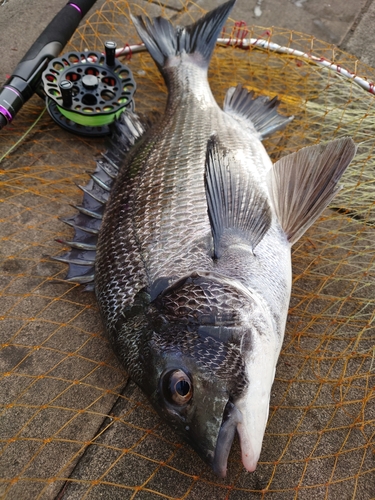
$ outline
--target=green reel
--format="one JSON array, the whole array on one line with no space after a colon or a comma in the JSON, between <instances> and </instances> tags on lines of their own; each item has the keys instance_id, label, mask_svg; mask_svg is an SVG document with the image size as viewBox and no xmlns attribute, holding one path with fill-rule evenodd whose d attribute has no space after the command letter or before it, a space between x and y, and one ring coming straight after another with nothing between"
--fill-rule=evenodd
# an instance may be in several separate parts
<instances>
[{"instance_id":1,"label":"green reel","mask_svg":"<svg viewBox=\"0 0 375 500\"><path fill-rule=\"evenodd\" d=\"M105 53L91 51L77 52L69 52L51 61L42 76L48 112L56 123L73 133L86 136L102 136L110 133L110 125L126 108L134 110L133 96L136 89L136 85L131 72L129 68L118 61L115 56L116 46L115 42L105 42Z\"/></svg>"}]
</instances>

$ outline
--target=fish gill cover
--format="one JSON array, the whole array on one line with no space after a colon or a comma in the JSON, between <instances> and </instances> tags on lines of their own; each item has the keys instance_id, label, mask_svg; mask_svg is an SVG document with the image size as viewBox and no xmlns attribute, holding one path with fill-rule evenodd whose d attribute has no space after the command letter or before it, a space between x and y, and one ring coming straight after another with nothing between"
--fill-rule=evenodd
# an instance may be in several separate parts
<instances>
[{"instance_id":1,"label":"fish gill cover","mask_svg":"<svg viewBox=\"0 0 375 500\"><path fill-rule=\"evenodd\" d=\"M72 233L58 218L72 215L70 204L79 204L82 195L74 183L85 184L88 170L94 170L94 156L104 149L104 142L72 136L50 121L35 97L1 134L0 153L1 284L0 289L1 324L0 495L6 499L83 498L192 498L238 499L255 497L270 499L348 498L371 499L375 490L375 355L374 351L375 271L375 166L374 155L375 97L334 71L310 63L291 54L282 56L268 49L217 47L209 68L210 85L218 102L222 102L227 88L240 83L260 94L281 98L280 112L296 117L285 131L277 133L264 143L273 161L306 145L348 135L359 145L358 153L343 179L344 187L331 206L293 248L293 288L286 333L272 390L270 414L257 471L248 474L242 467L238 442L230 453L227 479L220 480L160 420L139 390L127 380L105 338L93 294L81 292L77 286L63 282L66 267L47 258L62 251L55 238L69 239ZM108 1L76 33L70 44L73 50L99 49L109 35L120 45L139 41L128 17L128 2ZM374 81L375 71L358 63L352 57L306 35L284 30L252 27L245 37L262 38L325 58ZM137 81L136 111L147 112L164 109L166 92L163 80L148 54L134 54L128 63ZM138 7L131 8L134 14L164 15L185 24L203 14L197 6L187 7L187 2L177 2L178 10L163 8L154 3L145 4L145 13ZM238 27L229 20L225 32L238 36Z\"/></svg>"}]
</instances>

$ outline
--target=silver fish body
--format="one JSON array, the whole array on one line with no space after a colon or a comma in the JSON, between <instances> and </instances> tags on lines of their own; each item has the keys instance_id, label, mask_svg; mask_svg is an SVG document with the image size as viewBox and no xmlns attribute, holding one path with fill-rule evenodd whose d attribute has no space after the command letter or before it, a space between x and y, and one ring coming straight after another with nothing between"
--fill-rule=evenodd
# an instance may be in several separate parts
<instances>
[{"instance_id":1,"label":"silver fish body","mask_svg":"<svg viewBox=\"0 0 375 500\"><path fill-rule=\"evenodd\" d=\"M207 79L207 67L218 35L235 1L230 0L188 28L173 28L168 21L157 17L153 22L134 19L138 31L165 78L169 94L165 113L149 128L133 113L124 114L118 126L117 148L124 158L117 172L111 171L112 160L104 167L107 177L117 177L109 195L99 233L95 262L95 289L104 324L114 350L134 381L141 387L162 417L194 447L219 475L225 476L228 456L235 432L239 433L244 466L250 471L256 468L268 415L270 393L284 333L291 288L291 246L321 212L335 193L337 182L356 150L350 139L336 141L334 146L309 148L273 165L261 142L265 135L286 125L289 119L276 114L276 100L256 99L241 86L229 90L222 111L213 97ZM321 175L328 165L335 164L327 176ZM76 266L76 255L64 260ZM318 163L316 178L308 173ZM295 167L301 162L309 165L304 169ZM316 188L308 187L317 177Z\"/></svg>"}]
</instances>

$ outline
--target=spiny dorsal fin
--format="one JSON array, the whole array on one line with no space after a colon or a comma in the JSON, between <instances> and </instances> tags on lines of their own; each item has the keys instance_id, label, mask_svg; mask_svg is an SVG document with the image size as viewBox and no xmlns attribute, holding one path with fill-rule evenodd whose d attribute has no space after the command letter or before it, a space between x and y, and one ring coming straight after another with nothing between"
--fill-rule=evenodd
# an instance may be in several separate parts
<instances>
[{"instance_id":1,"label":"spiny dorsal fin","mask_svg":"<svg viewBox=\"0 0 375 500\"><path fill-rule=\"evenodd\" d=\"M295 243L320 215L340 189L338 182L356 153L356 146L351 138L347 137L322 144L303 148L297 152L281 158L273 167L269 173L269 181L270 191L278 219L291 244Z\"/></svg>"},{"instance_id":2,"label":"spiny dorsal fin","mask_svg":"<svg viewBox=\"0 0 375 500\"><path fill-rule=\"evenodd\" d=\"M107 154L116 152L121 154L126 155L136 142L151 126L156 119L153 115L151 119L134 113L130 111L128 111L121 114L118 120L115 121L112 128L112 132L108 149ZM116 160L113 161L116 165Z\"/></svg>"},{"instance_id":3,"label":"spiny dorsal fin","mask_svg":"<svg viewBox=\"0 0 375 500\"><path fill-rule=\"evenodd\" d=\"M150 20L146 18L145 20L140 16L131 16L133 22L141 39L162 73L167 59L173 56L179 56L183 53L191 54L198 53L202 56L205 65L208 66L216 41L229 14L234 5L236 0L231 0L209 12L195 23L189 26L182 28L180 27L174 28L168 20L161 17L157 17Z\"/></svg>"},{"instance_id":4,"label":"spiny dorsal fin","mask_svg":"<svg viewBox=\"0 0 375 500\"><path fill-rule=\"evenodd\" d=\"M206 157L205 182L208 211L214 243L214 257L219 259L223 244L223 240L226 235L231 234L247 241L253 251L255 249L271 225L271 210L267 199L254 189L254 182L247 169L238 162L219 146L216 138L213 135L208 143Z\"/></svg>"},{"instance_id":5,"label":"spiny dorsal fin","mask_svg":"<svg viewBox=\"0 0 375 500\"><path fill-rule=\"evenodd\" d=\"M124 112L114 124L108 149L97 162L96 168L89 181L85 186L79 186L84 194L82 204L76 207L78 211L75 216L63 221L74 228L75 232L72 241L59 241L71 247L70 251L53 258L56 260L67 263L69 267L68 272L65 278L67 281L84 284L86 290L93 290L94 272L94 264L96 252L96 245L102 217L109 194L116 179L119 169L124 162L128 153L137 141L145 132L151 124L132 112Z\"/></svg>"},{"instance_id":6,"label":"spiny dorsal fin","mask_svg":"<svg viewBox=\"0 0 375 500\"><path fill-rule=\"evenodd\" d=\"M277 108L280 103L276 96L271 100L266 96L259 96L253 99L254 92L246 89L240 84L235 87L229 88L226 94L224 102L223 110L238 120L245 121L252 132L259 132L259 138L262 140L276 131L284 128L294 117L286 117L279 114Z\"/></svg>"}]
</instances>

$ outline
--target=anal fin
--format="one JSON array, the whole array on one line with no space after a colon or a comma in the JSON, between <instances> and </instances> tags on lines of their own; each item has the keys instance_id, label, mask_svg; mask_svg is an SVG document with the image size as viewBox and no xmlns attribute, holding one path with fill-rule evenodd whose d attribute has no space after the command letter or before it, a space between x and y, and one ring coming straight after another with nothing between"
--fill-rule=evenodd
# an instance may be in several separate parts
<instances>
[{"instance_id":1,"label":"anal fin","mask_svg":"<svg viewBox=\"0 0 375 500\"><path fill-rule=\"evenodd\" d=\"M356 146L351 138L347 137L322 144L306 147L277 161L269 173L268 181L272 198L278 219L291 244L295 243L320 215L340 189L338 182L356 153Z\"/></svg>"},{"instance_id":2,"label":"anal fin","mask_svg":"<svg viewBox=\"0 0 375 500\"><path fill-rule=\"evenodd\" d=\"M206 157L205 181L207 204L214 245L214 258L220 258L224 242L228 245L228 240L241 239L245 241L253 251L267 232L271 224L271 209L267 198L260 192L254 190L254 181L245 165L241 164L219 147L217 139L213 136L208 143Z\"/></svg>"},{"instance_id":3,"label":"anal fin","mask_svg":"<svg viewBox=\"0 0 375 500\"><path fill-rule=\"evenodd\" d=\"M276 131L284 128L294 117L287 117L279 114L277 110L280 103L276 96L271 100L266 96L259 96L254 99L254 92L246 89L240 84L235 87L229 88L226 94L224 102L223 110L238 120L245 121L252 132L257 131L261 140L269 136Z\"/></svg>"}]
</instances>

